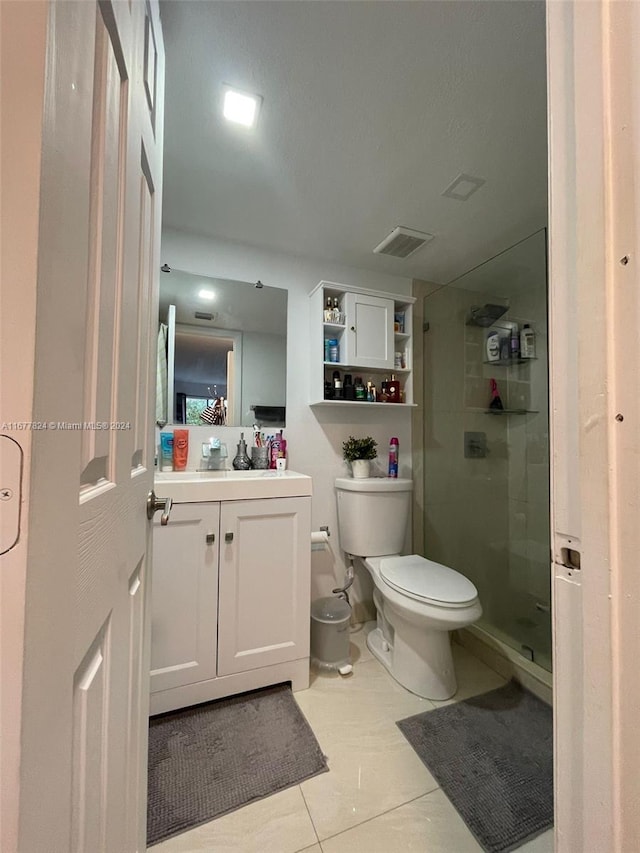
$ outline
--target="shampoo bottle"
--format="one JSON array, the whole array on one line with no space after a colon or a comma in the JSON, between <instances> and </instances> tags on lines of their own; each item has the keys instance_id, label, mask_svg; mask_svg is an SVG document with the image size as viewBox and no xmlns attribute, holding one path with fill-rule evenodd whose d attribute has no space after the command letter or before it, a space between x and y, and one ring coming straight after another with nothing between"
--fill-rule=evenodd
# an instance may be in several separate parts
<instances>
[{"instance_id":1,"label":"shampoo bottle","mask_svg":"<svg viewBox=\"0 0 640 853\"><path fill-rule=\"evenodd\" d=\"M535 334L533 330L528 324L525 324L520 334L520 357L527 359L535 358Z\"/></svg>"},{"instance_id":2,"label":"shampoo bottle","mask_svg":"<svg viewBox=\"0 0 640 853\"><path fill-rule=\"evenodd\" d=\"M388 472L388 476L392 478L398 478L398 463L399 441L397 437L392 437L390 440L389 451Z\"/></svg>"}]
</instances>

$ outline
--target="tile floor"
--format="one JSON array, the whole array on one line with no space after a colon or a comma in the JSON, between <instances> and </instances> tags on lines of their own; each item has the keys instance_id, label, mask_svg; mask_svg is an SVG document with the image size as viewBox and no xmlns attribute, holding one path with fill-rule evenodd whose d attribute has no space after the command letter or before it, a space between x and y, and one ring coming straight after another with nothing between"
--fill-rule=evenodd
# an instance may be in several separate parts
<instances>
[{"instance_id":1,"label":"tile floor","mask_svg":"<svg viewBox=\"0 0 640 853\"><path fill-rule=\"evenodd\" d=\"M367 625L352 629L353 675L343 678L336 674L313 674L310 689L294 694L328 759L330 771L153 847L153 853L346 853L474 853L482 850L435 781L396 726L395 720L501 686L505 680L459 645L454 646L459 688L455 698L444 703L421 699L401 688L372 656L366 645ZM553 853L553 830L520 847L521 853Z\"/></svg>"}]
</instances>

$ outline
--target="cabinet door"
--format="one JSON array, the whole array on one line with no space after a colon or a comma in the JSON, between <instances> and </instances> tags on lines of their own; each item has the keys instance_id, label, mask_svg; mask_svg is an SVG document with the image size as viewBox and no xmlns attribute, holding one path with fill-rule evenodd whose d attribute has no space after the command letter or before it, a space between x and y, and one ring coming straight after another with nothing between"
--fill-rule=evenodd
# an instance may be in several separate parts
<instances>
[{"instance_id":1,"label":"cabinet door","mask_svg":"<svg viewBox=\"0 0 640 853\"><path fill-rule=\"evenodd\" d=\"M347 335L346 336L346 356L344 360L348 365L374 368L393 369L394 350L393 345L394 302L390 299L354 293L345 293Z\"/></svg>"},{"instance_id":2,"label":"cabinet door","mask_svg":"<svg viewBox=\"0 0 640 853\"><path fill-rule=\"evenodd\" d=\"M306 657L309 652L310 575L310 520L311 498L300 497L230 502L223 502L221 512L220 576L219 593L218 675L222 676Z\"/></svg>"},{"instance_id":3,"label":"cabinet door","mask_svg":"<svg viewBox=\"0 0 640 853\"><path fill-rule=\"evenodd\" d=\"M186 503L173 505L168 525L162 527L157 520L153 525L153 551L151 627L151 693L216 677L216 657L218 582L218 562L220 503Z\"/></svg>"}]
</instances>

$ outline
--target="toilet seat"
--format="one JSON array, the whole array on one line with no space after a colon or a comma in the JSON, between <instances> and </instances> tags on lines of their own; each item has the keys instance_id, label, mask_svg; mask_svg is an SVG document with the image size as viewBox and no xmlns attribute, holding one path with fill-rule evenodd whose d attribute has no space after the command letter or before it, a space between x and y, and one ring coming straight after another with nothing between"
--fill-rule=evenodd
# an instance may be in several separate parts
<instances>
[{"instance_id":1,"label":"toilet seat","mask_svg":"<svg viewBox=\"0 0 640 853\"><path fill-rule=\"evenodd\" d=\"M386 557L380 560L380 575L384 582L397 591L414 599L442 607L466 607L477 599L477 590L470 580L451 568L417 555Z\"/></svg>"}]
</instances>

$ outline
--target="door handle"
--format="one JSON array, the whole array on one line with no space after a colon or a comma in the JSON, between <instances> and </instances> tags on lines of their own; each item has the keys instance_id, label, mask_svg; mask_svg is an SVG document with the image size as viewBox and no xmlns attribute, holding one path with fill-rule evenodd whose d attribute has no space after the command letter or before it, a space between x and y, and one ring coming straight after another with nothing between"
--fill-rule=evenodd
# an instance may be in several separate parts
<instances>
[{"instance_id":1,"label":"door handle","mask_svg":"<svg viewBox=\"0 0 640 853\"><path fill-rule=\"evenodd\" d=\"M158 510L162 510L161 523L162 526L167 526L172 506L172 497L162 498L157 498L153 489L148 494L146 506L147 506L147 517L150 521Z\"/></svg>"}]
</instances>

